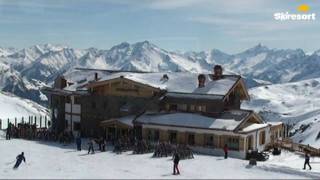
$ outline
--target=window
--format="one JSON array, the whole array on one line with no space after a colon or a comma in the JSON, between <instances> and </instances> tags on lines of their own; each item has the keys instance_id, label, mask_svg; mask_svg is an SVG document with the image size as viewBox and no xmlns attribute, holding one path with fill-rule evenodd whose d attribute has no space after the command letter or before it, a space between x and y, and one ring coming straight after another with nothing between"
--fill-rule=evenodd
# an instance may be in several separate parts
<instances>
[{"instance_id":1,"label":"window","mask_svg":"<svg viewBox=\"0 0 320 180\"><path fill-rule=\"evenodd\" d=\"M159 139L160 135L158 130L148 130L148 132L147 137L149 141L151 141L155 142L159 141Z\"/></svg>"},{"instance_id":2,"label":"window","mask_svg":"<svg viewBox=\"0 0 320 180\"><path fill-rule=\"evenodd\" d=\"M194 112L195 110L195 105L190 105L190 107L189 107L191 112Z\"/></svg>"},{"instance_id":3,"label":"window","mask_svg":"<svg viewBox=\"0 0 320 180\"><path fill-rule=\"evenodd\" d=\"M80 104L80 97L74 97L74 104Z\"/></svg>"},{"instance_id":4,"label":"window","mask_svg":"<svg viewBox=\"0 0 320 180\"><path fill-rule=\"evenodd\" d=\"M66 99L66 103L71 103L71 99L70 96L67 96Z\"/></svg>"},{"instance_id":5,"label":"window","mask_svg":"<svg viewBox=\"0 0 320 180\"><path fill-rule=\"evenodd\" d=\"M212 135L205 135L205 144L206 146L210 146L210 147L214 146L214 136Z\"/></svg>"},{"instance_id":6,"label":"window","mask_svg":"<svg viewBox=\"0 0 320 180\"><path fill-rule=\"evenodd\" d=\"M228 137L227 142L228 148L232 150L239 150L239 137Z\"/></svg>"},{"instance_id":7,"label":"window","mask_svg":"<svg viewBox=\"0 0 320 180\"><path fill-rule=\"evenodd\" d=\"M266 139L265 135L265 131L261 131L259 134L259 144L261 145L265 144L265 137Z\"/></svg>"},{"instance_id":8,"label":"window","mask_svg":"<svg viewBox=\"0 0 320 180\"><path fill-rule=\"evenodd\" d=\"M177 105L175 104L170 104L169 109L171 111L177 111Z\"/></svg>"},{"instance_id":9,"label":"window","mask_svg":"<svg viewBox=\"0 0 320 180\"><path fill-rule=\"evenodd\" d=\"M189 134L188 137L188 144L190 145L194 145L195 143L195 135L193 134Z\"/></svg>"},{"instance_id":10,"label":"window","mask_svg":"<svg viewBox=\"0 0 320 180\"><path fill-rule=\"evenodd\" d=\"M74 130L76 131L80 131L81 129L80 123L78 122L74 122L73 125Z\"/></svg>"},{"instance_id":11,"label":"window","mask_svg":"<svg viewBox=\"0 0 320 180\"><path fill-rule=\"evenodd\" d=\"M198 105L200 106L197 106L197 111L202 112L206 112L206 106L202 105Z\"/></svg>"},{"instance_id":12,"label":"window","mask_svg":"<svg viewBox=\"0 0 320 180\"><path fill-rule=\"evenodd\" d=\"M177 133L175 132L170 132L169 135L169 142L173 144L175 144L177 141Z\"/></svg>"},{"instance_id":13,"label":"window","mask_svg":"<svg viewBox=\"0 0 320 180\"><path fill-rule=\"evenodd\" d=\"M187 105L185 104L178 104L178 107L177 105L178 110L185 111L187 111Z\"/></svg>"}]
</instances>

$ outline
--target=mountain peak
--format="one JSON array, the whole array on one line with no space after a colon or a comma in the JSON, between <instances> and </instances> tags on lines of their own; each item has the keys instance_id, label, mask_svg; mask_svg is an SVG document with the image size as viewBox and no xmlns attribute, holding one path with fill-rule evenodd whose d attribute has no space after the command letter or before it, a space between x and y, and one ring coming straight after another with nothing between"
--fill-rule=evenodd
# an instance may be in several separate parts
<instances>
[{"instance_id":1,"label":"mountain peak","mask_svg":"<svg viewBox=\"0 0 320 180\"><path fill-rule=\"evenodd\" d=\"M260 43L258 44L253 47L248 49L241 53L239 54L258 54L269 50L269 48L267 46L263 45Z\"/></svg>"},{"instance_id":2,"label":"mountain peak","mask_svg":"<svg viewBox=\"0 0 320 180\"><path fill-rule=\"evenodd\" d=\"M152 43L146 40L144 41L135 43L134 46L144 47L145 48L151 47L155 47L157 46Z\"/></svg>"}]
</instances>

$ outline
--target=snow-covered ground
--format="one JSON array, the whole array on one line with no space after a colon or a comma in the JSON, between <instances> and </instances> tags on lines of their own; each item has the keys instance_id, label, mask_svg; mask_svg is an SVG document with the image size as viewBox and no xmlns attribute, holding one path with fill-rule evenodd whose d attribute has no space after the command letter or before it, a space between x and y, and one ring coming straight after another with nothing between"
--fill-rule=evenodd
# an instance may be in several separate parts
<instances>
[{"instance_id":1,"label":"snow-covered ground","mask_svg":"<svg viewBox=\"0 0 320 180\"><path fill-rule=\"evenodd\" d=\"M7 126L7 121L8 117L12 123L15 117L19 122L23 116L26 121L28 118L28 116L48 116L48 114L47 109L40 105L32 101L25 99L23 99L14 95L0 91L0 119L2 119L2 128L6 128Z\"/></svg>"},{"instance_id":2,"label":"snow-covered ground","mask_svg":"<svg viewBox=\"0 0 320 180\"><path fill-rule=\"evenodd\" d=\"M293 137L293 140L300 143L309 144L320 149L320 141L317 137L320 130L320 78L316 79L306 80L298 82L263 86L255 88L249 90L251 101L242 104L242 108L249 109L253 109L258 112L268 121L282 121L289 124L294 124L294 130L291 132L297 131ZM309 126L305 129L302 129L303 126Z\"/></svg>"},{"instance_id":3,"label":"snow-covered ground","mask_svg":"<svg viewBox=\"0 0 320 180\"><path fill-rule=\"evenodd\" d=\"M195 155L195 159L186 160L182 160L180 164L181 176L176 176L172 175L172 162L171 158L151 158L152 154L134 155L130 152L125 153L118 155L111 152L98 152L93 155L87 155L85 150L80 152L76 151L73 145L69 146L63 146L53 143L43 143L39 142L15 139L10 141L0 139L0 177L3 178L134 178L138 179L151 178L163 179L174 178L192 179L205 178L265 178L275 179L284 178L320 178L320 164L316 164L320 161L319 157L311 159L313 170L302 170L303 161L303 157L290 153L284 153L279 157L272 157L268 162L258 162L258 167L252 167L248 165L248 161L230 158L226 160L222 157L199 155ZM16 155L24 151L27 163L22 163L18 170L12 169Z\"/></svg>"}]
</instances>

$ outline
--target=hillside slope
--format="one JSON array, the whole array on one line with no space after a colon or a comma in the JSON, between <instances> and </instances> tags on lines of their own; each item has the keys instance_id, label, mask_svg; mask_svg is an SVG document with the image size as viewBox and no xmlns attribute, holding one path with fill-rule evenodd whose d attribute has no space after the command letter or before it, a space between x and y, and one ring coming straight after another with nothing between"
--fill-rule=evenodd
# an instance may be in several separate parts
<instances>
[{"instance_id":1,"label":"hillside slope","mask_svg":"<svg viewBox=\"0 0 320 180\"><path fill-rule=\"evenodd\" d=\"M253 109L261 114L264 119L268 121L282 121L288 124L294 125L294 129L291 132L295 141L320 147L320 138L319 141L317 137L320 130L320 78L316 78L318 79L306 80L298 82L263 86L250 89L251 101L245 102L242 106L242 108Z\"/></svg>"}]
</instances>

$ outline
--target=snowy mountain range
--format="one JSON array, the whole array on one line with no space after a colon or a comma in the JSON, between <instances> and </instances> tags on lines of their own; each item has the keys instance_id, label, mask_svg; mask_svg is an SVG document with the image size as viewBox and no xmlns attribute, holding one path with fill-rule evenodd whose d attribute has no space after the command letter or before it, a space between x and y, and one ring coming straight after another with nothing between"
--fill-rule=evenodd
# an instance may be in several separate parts
<instances>
[{"instance_id":1,"label":"snowy mountain range","mask_svg":"<svg viewBox=\"0 0 320 180\"><path fill-rule=\"evenodd\" d=\"M106 50L93 48L83 49L78 49L60 45L53 45L49 44L37 45L22 49L8 48L0 48L0 91L7 91L23 98L30 99L45 106L48 98L40 92L40 88L46 85L50 85L58 75L70 73L76 67L99 69L106 69L140 71L160 72L165 71L188 71L196 73L209 73L215 64L221 64L226 74L241 74L245 79L251 95L251 101L243 104L243 108L254 109L262 115L265 120L272 121L281 120L285 122L296 123L293 132L296 141L306 143L320 145L318 141L318 127L320 123L320 84L320 50L307 54L301 49L271 49L260 44L236 54L228 54L216 49L198 52L193 51L183 52L176 52L163 49L147 41L130 44L125 42Z\"/></svg>"},{"instance_id":2,"label":"snowy mountain range","mask_svg":"<svg viewBox=\"0 0 320 180\"><path fill-rule=\"evenodd\" d=\"M280 84L268 85L252 88L248 91L252 100L242 104L242 108L248 109L252 109L259 113L265 121L281 121L287 124L293 125L293 129L291 131L291 136L295 142L313 145L315 147L320 148L320 79L319 77L314 79L306 80L295 82Z\"/></svg>"},{"instance_id":3,"label":"snowy mountain range","mask_svg":"<svg viewBox=\"0 0 320 180\"><path fill-rule=\"evenodd\" d=\"M231 55L216 49L198 52L193 51L185 52L178 52L168 51L157 46L147 41L130 44L126 42L117 45L107 50L93 48L85 49L78 49L65 46L47 44L34 46L18 50L13 48L0 48L0 89L4 91L10 92L18 96L30 99L42 104L46 104L46 98L39 90L44 84L51 84L55 77L65 73L76 67L106 69L145 71L159 72L160 71L172 71L210 72L214 64L221 64L227 73L234 73L241 74L247 81L248 86L252 87L263 84L293 82L301 80L320 77L320 50L308 56L303 50L299 49L291 50L271 49L260 44L243 52Z\"/></svg>"}]
</instances>

